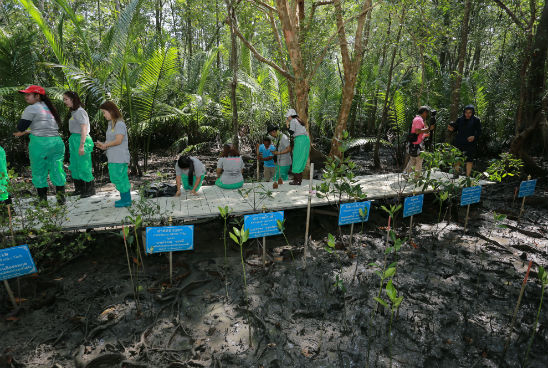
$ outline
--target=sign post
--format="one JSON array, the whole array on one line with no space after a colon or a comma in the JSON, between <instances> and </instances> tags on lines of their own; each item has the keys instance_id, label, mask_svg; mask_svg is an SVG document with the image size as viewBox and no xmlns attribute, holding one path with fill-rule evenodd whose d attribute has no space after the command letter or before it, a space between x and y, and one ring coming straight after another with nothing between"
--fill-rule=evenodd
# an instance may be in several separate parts
<instances>
[{"instance_id":1,"label":"sign post","mask_svg":"<svg viewBox=\"0 0 548 368\"><path fill-rule=\"evenodd\" d=\"M519 189L518 197L523 198L521 207L518 219L521 217L524 211L525 200L527 196L530 196L534 194L535 189L537 180L536 179L532 180L531 179L531 175L529 175L526 181L521 182Z\"/></svg>"},{"instance_id":2,"label":"sign post","mask_svg":"<svg viewBox=\"0 0 548 368\"><path fill-rule=\"evenodd\" d=\"M305 236L304 248L303 253L304 257L302 258L306 259L307 255L308 237L309 231L309 227L311 208L311 203L313 192L313 179L314 167L314 163L311 163L310 166L309 192L308 194L307 215L306 221Z\"/></svg>"},{"instance_id":3,"label":"sign post","mask_svg":"<svg viewBox=\"0 0 548 368\"><path fill-rule=\"evenodd\" d=\"M8 248L0 249L0 280L3 281L14 308L18 308L15 298L7 281L7 280L28 274L34 273L38 272L33 260L29 249L27 245L21 245Z\"/></svg>"},{"instance_id":4,"label":"sign post","mask_svg":"<svg viewBox=\"0 0 548 368\"><path fill-rule=\"evenodd\" d=\"M350 242L350 245L352 245L353 230L355 223L364 222L368 220L371 201L356 202L356 199L354 202L350 203L341 204L340 207L338 223L339 226L351 224ZM360 211L361 211L366 215L361 217Z\"/></svg>"},{"instance_id":5,"label":"sign post","mask_svg":"<svg viewBox=\"0 0 548 368\"><path fill-rule=\"evenodd\" d=\"M173 262L172 253L170 250L169 255L169 270L170 282L170 286L172 286L173 285L172 280L173 266ZM170 216L168 220L168 226L172 226L172 217Z\"/></svg>"},{"instance_id":6,"label":"sign post","mask_svg":"<svg viewBox=\"0 0 548 368\"><path fill-rule=\"evenodd\" d=\"M482 186L474 186L472 187L463 188L461 196L461 201L460 206L467 206L464 228L464 232L468 231L467 230L467 226L469 218L469 212L471 204L479 203L481 198L481 194Z\"/></svg>"},{"instance_id":7,"label":"sign post","mask_svg":"<svg viewBox=\"0 0 548 368\"><path fill-rule=\"evenodd\" d=\"M424 194L414 195L410 197L405 198L404 205L403 218L411 216L410 220L409 237L411 240L412 235L413 217L414 215L422 213L422 209L424 200Z\"/></svg>"},{"instance_id":8,"label":"sign post","mask_svg":"<svg viewBox=\"0 0 548 368\"><path fill-rule=\"evenodd\" d=\"M249 215L244 215L244 231L249 231L249 239L263 238L263 266L266 266L266 237L269 236L281 234L281 230L278 227L278 221L284 221L284 212L282 211L265 213L265 208L263 208L263 212L259 214Z\"/></svg>"}]
</instances>

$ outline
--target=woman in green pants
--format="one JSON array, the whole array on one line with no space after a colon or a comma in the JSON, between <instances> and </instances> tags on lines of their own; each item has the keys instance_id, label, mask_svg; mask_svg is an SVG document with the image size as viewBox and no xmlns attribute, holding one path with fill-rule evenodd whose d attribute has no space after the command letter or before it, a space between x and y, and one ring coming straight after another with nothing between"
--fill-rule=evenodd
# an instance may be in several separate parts
<instances>
[{"instance_id":1,"label":"woman in green pants","mask_svg":"<svg viewBox=\"0 0 548 368\"><path fill-rule=\"evenodd\" d=\"M86 198L95 194L95 190L93 181L91 153L94 145L92 140L89 134L90 128L89 118L87 112L83 109L81 101L77 93L72 91L66 91L63 95L63 101L71 112L71 117L69 121L69 130L71 134L69 138L69 146L70 162L69 169L71 172L75 188L74 195L80 195L81 198Z\"/></svg>"},{"instance_id":2,"label":"woman in green pants","mask_svg":"<svg viewBox=\"0 0 548 368\"><path fill-rule=\"evenodd\" d=\"M286 114L286 123L290 133L294 138L292 170L294 176L293 181L288 184L292 185L301 185L304 171L309 156L310 148L310 140L304 123L299 118L295 110L290 108Z\"/></svg>"},{"instance_id":3,"label":"woman in green pants","mask_svg":"<svg viewBox=\"0 0 548 368\"><path fill-rule=\"evenodd\" d=\"M64 195L65 189L66 176L63 168L63 163L65 150L65 146L58 132L58 125L60 122L59 114L46 94L44 88L34 85L30 85L27 89L18 91L25 94L25 101L30 105L25 108L17 128L18 132L14 133L14 136L19 137L30 133L29 154L32 176L32 182L37 190L40 202L47 202L48 176L56 188L57 200L58 204L65 204L65 199Z\"/></svg>"},{"instance_id":4,"label":"woman in green pants","mask_svg":"<svg viewBox=\"0 0 548 368\"><path fill-rule=\"evenodd\" d=\"M177 191L175 195L177 198L181 193L180 188L182 183L184 190L189 190L192 195L198 195L197 192L200 188L205 177L206 171L205 165L198 159L192 156L180 156L175 166Z\"/></svg>"},{"instance_id":5,"label":"woman in green pants","mask_svg":"<svg viewBox=\"0 0 548 368\"><path fill-rule=\"evenodd\" d=\"M244 166L245 166L240 154L236 148L230 144L225 144L221 157L218 161L216 172L218 178L214 184L223 189L237 189L242 187L244 183L243 172Z\"/></svg>"},{"instance_id":6,"label":"woman in green pants","mask_svg":"<svg viewBox=\"0 0 548 368\"><path fill-rule=\"evenodd\" d=\"M106 151L110 179L120 193L121 200L115 202L115 207L127 207L131 206L132 202L130 190L130 184L128 176L128 167L130 160L130 155L128 147L128 135L126 125L122 119L121 113L117 106L111 101L106 101L99 107L108 123L105 142L96 142L96 146L101 149Z\"/></svg>"}]
</instances>

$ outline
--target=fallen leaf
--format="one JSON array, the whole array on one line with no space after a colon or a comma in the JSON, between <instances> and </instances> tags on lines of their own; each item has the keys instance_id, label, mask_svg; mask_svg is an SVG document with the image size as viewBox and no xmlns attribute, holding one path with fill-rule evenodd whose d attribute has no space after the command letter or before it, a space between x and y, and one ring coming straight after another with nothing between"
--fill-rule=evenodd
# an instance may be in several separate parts
<instances>
[{"instance_id":1,"label":"fallen leaf","mask_svg":"<svg viewBox=\"0 0 548 368\"><path fill-rule=\"evenodd\" d=\"M419 248L417 244L413 241L410 241L410 245L414 247L416 249L418 249Z\"/></svg>"},{"instance_id":2,"label":"fallen leaf","mask_svg":"<svg viewBox=\"0 0 548 368\"><path fill-rule=\"evenodd\" d=\"M87 274L84 274L80 279L79 277L78 282L82 282L87 276Z\"/></svg>"}]
</instances>

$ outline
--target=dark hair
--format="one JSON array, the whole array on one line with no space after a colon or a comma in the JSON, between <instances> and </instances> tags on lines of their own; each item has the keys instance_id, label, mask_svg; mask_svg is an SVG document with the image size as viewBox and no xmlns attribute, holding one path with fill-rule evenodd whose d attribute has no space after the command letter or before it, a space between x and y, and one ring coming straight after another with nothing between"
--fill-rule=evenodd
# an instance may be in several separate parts
<instances>
[{"instance_id":1,"label":"dark hair","mask_svg":"<svg viewBox=\"0 0 548 368\"><path fill-rule=\"evenodd\" d=\"M430 112L430 108L426 106L420 106L418 110L418 114L421 115L425 112Z\"/></svg>"},{"instance_id":2,"label":"dark hair","mask_svg":"<svg viewBox=\"0 0 548 368\"><path fill-rule=\"evenodd\" d=\"M188 184L193 187L194 181L194 164L192 160L189 156L180 156L177 162L177 165L182 169L188 169Z\"/></svg>"},{"instance_id":3,"label":"dark hair","mask_svg":"<svg viewBox=\"0 0 548 368\"><path fill-rule=\"evenodd\" d=\"M40 100L45 103L57 123L57 124L61 124L61 120L59 114L57 110L47 95L42 95L38 93L34 93L35 97L36 95L40 96Z\"/></svg>"},{"instance_id":4,"label":"dark hair","mask_svg":"<svg viewBox=\"0 0 548 368\"><path fill-rule=\"evenodd\" d=\"M122 119L122 115L119 109L114 102L110 101L106 101L100 105L100 109L105 110L109 112L114 123L118 120Z\"/></svg>"},{"instance_id":5,"label":"dark hair","mask_svg":"<svg viewBox=\"0 0 548 368\"><path fill-rule=\"evenodd\" d=\"M71 99L73 106L69 109L73 111L74 111L78 109L79 107L83 107L83 105L78 94L76 92L72 91L67 91L62 95L66 96Z\"/></svg>"},{"instance_id":6,"label":"dark hair","mask_svg":"<svg viewBox=\"0 0 548 368\"><path fill-rule=\"evenodd\" d=\"M271 144L272 140L267 136L266 135L263 139L263 142L270 142Z\"/></svg>"},{"instance_id":7,"label":"dark hair","mask_svg":"<svg viewBox=\"0 0 548 368\"><path fill-rule=\"evenodd\" d=\"M297 120L301 125L305 127L306 126L304 122L300 119L298 115L295 115L291 116L292 118Z\"/></svg>"},{"instance_id":8,"label":"dark hair","mask_svg":"<svg viewBox=\"0 0 548 368\"><path fill-rule=\"evenodd\" d=\"M222 151L221 157L239 157L240 155L239 151L231 144L225 144L223 148L223 153Z\"/></svg>"}]
</instances>

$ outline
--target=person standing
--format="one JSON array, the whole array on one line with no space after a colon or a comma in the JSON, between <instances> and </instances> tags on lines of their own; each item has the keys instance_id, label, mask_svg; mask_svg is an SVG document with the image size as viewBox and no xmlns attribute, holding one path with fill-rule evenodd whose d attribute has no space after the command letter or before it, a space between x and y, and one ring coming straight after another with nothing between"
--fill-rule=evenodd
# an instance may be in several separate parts
<instances>
[{"instance_id":1,"label":"person standing","mask_svg":"<svg viewBox=\"0 0 548 368\"><path fill-rule=\"evenodd\" d=\"M288 176L290 168L292 163L291 154L291 146L289 137L285 134L279 131L279 128L276 126L268 126L268 134L276 139L275 147L278 149L274 153L277 157L277 163L276 174L273 180L277 181L280 179L284 180L288 180Z\"/></svg>"},{"instance_id":2,"label":"person standing","mask_svg":"<svg viewBox=\"0 0 548 368\"><path fill-rule=\"evenodd\" d=\"M105 101L100 107L104 117L108 122L105 142L96 141L96 146L100 149L106 151L110 180L116 187L120 194L121 199L115 202L115 207L129 207L132 203L128 173L128 166L130 162L130 155L128 145L128 135L127 128L120 111L114 102L110 101Z\"/></svg>"},{"instance_id":3,"label":"person standing","mask_svg":"<svg viewBox=\"0 0 548 368\"><path fill-rule=\"evenodd\" d=\"M175 195L177 198L181 193L180 189L182 184L185 190L190 190L192 195L197 195L197 192L200 188L205 177L206 171L205 165L198 159L192 156L180 156L175 166L176 176L176 183L177 191Z\"/></svg>"},{"instance_id":4,"label":"person standing","mask_svg":"<svg viewBox=\"0 0 548 368\"><path fill-rule=\"evenodd\" d=\"M421 175L423 158L420 156L421 148L421 144L423 141L424 137L428 135L428 132L432 130L434 126L427 127L425 123L429 114L429 108L425 106L421 106L418 110L418 113L413 120L410 132L412 134L413 140L409 141L409 160L404 171L404 177L407 179L412 172L415 172L415 178L419 178ZM415 135L417 139L413 139Z\"/></svg>"},{"instance_id":5,"label":"person standing","mask_svg":"<svg viewBox=\"0 0 548 368\"><path fill-rule=\"evenodd\" d=\"M286 123L290 133L294 138L294 140L292 170L293 174L293 181L288 184L293 185L301 185L303 176L303 172L306 166L310 151L310 139L304 123L299 118L295 110L290 108L286 114Z\"/></svg>"},{"instance_id":6,"label":"person standing","mask_svg":"<svg viewBox=\"0 0 548 368\"><path fill-rule=\"evenodd\" d=\"M466 167L466 176L470 177L477 149L477 141L481 133L481 126L480 119L475 116L475 109L473 105L466 105L463 111L463 115L456 120L455 122L448 125L448 131L457 132L453 145L461 151L462 151L465 157ZM455 175L458 175L458 171L460 171L460 166L457 166Z\"/></svg>"},{"instance_id":7,"label":"person standing","mask_svg":"<svg viewBox=\"0 0 548 368\"><path fill-rule=\"evenodd\" d=\"M90 130L90 126L88 114L84 109L77 93L72 91L66 91L63 95L63 101L70 110L71 116L69 123L69 130L71 134L69 138L69 158L70 162L69 169L71 172L75 188L74 195L80 195L81 198L86 198L95 194L94 179L92 172L92 162L91 155L94 145L93 141L89 134Z\"/></svg>"},{"instance_id":8,"label":"person standing","mask_svg":"<svg viewBox=\"0 0 548 368\"><path fill-rule=\"evenodd\" d=\"M216 173L218 178L214 184L223 189L237 189L242 187L244 183L243 173L244 163L237 149L235 149L232 145L228 144L224 147L223 153L218 161Z\"/></svg>"},{"instance_id":9,"label":"person standing","mask_svg":"<svg viewBox=\"0 0 548 368\"><path fill-rule=\"evenodd\" d=\"M13 136L20 137L30 133L29 154L33 184L37 190L39 201L47 204L48 176L56 189L57 203L61 205L65 203L65 191L66 175L63 168L65 146L58 132L60 120L59 115L42 86L32 85L27 88L18 92L25 94L25 100L29 105L25 109L17 126L17 131Z\"/></svg>"},{"instance_id":10,"label":"person standing","mask_svg":"<svg viewBox=\"0 0 548 368\"><path fill-rule=\"evenodd\" d=\"M272 143L270 137L263 137L263 143L259 147L259 160L263 162L264 166L263 167L263 176L265 181L267 182L271 181L275 174L276 169L276 165L274 161L274 152L276 151L276 147Z\"/></svg>"}]
</instances>

